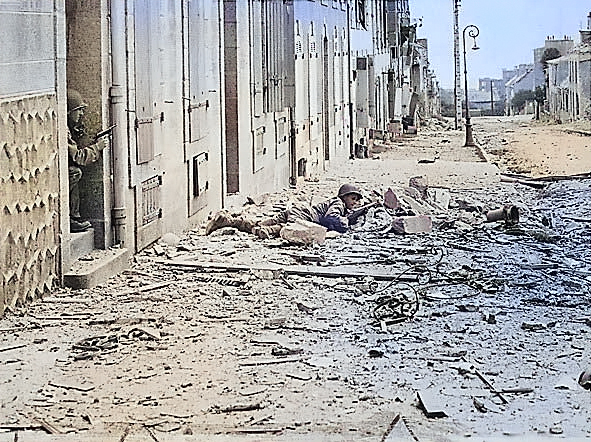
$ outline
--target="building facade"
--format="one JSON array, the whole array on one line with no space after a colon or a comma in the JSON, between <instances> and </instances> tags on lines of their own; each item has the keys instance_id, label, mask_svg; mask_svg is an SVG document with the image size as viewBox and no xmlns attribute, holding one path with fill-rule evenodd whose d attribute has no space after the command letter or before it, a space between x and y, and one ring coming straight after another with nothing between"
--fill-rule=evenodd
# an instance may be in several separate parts
<instances>
[{"instance_id":1,"label":"building facade","mask_svg":"<svg viewBox=\"0 0 591 442\"><path fill-rule=\"evenodd\" d=\"M546 73L547 77L547 110L555 121L562 122L572 122L578 120L591 120L591 12L587 18L587 30L580 30L580 44L575 45L564 55L549 61Z\"/></svg>"},{"instance_id":2,"label":"building facade","mask_svg":"<svg viewBox=\"0 0 591 442\"><path fill-rule=\"evenodd\" d=\"M53 287L77 279L70 265L88 251L109 251L106 265L123 262L168 232L179 233L202 222L214 210L242 203L245 195L274 191L321 175L331 164L355 155L355 146L365 144L372 129L387 130L392 122L437 112L438 84L428 68L426 42L416 42L416 26L411 25L408 0L227 0L216 2L205 0L160 1L138 0L53 0L45 2L25 0L18 2L0 2L0 54L0 142L3 148L0 168L2 216L0 223L0 265L3 276L0 311L39 297ZM84 117L90 134L111 127L110 142L98 161L84 169L81 211L94 227L88 232L74 234L69 232L67 126L66 90L77 89L88 104Z\"/></svg>"}]
</instances>

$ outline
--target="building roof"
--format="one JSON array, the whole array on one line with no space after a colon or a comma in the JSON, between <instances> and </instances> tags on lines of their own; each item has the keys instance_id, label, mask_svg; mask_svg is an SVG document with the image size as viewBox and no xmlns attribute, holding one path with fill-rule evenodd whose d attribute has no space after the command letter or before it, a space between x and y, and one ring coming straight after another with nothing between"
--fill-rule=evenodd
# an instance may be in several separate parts
<instances>
[{"instance_id":1,"label":"building roof","mask_svg":"<svg viewBox=\"0 0 591 442\"><path fill-rule=\"evenodd\" d=\"M528 76L529 74L533 72L533 68L527 68L526 72L519 74L518 74L506 82L506 87L511 87L520 82Z\"/></svg>"}]
</instances>

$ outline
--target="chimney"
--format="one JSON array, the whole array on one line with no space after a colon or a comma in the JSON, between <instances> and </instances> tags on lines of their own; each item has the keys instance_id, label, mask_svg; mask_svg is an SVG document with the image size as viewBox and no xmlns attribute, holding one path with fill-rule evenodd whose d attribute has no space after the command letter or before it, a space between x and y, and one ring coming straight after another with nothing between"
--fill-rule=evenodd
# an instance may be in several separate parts
<instances>
[{"instance_id":1,"label":"chimney","mask_svg":"<svg viewBox=\"0 0 591 442\"><path fill-rule=\"evenodd\" d=\"M579 31L580 33L580 38L582 43L591 44L591 13L590 11L587 18L588 20L587 24L587 28L588 29Z\"/></svg>"}]
</instances>

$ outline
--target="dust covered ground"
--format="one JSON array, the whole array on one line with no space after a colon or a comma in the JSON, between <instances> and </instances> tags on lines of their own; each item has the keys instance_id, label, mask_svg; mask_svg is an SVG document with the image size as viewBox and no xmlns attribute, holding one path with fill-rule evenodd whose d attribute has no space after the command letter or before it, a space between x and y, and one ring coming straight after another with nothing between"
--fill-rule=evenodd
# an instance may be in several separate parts
<instances>
[{"instance_id":1,"label":"dust covered ground","mask_svg":"<svg viewBox=\"0 0 591 442\"><path fill-rule=\"evenodd\" d=\"M540 188L501 180L504 172L526 177L581 174L591 171L590 138L553 126L518 118L474 118L475 139L481 148L463 148L463 133L451 130L447 124L434 122L413 137L375 144L373 158L347 161L334 167L325 178L274 194L252 196L255 203L244 207L260 217L295 201L315 202L333 195L341 182L357 182L369 199L391 187L403 193L411 176L423 176L431 189L444 189L442 195L408 200L415 212L429 214L435 223L432 234L397 235L389 231L392 214L383 208L372 209L354 231L313 247L291 246L279 240L264 240L227 228L205 237L201 228L177 238L173 234L136 256L130 270L89 291L60 289L28 307L16 308L0 321L0 440L146 440L403 441L588 439L591 435L591 393L576 382L581 372L591 365L590 263L590 181L581 178L542 183ZM486 212L506 205L519 207L520 223L484 222Z\"/></svg>"}]
</instances>

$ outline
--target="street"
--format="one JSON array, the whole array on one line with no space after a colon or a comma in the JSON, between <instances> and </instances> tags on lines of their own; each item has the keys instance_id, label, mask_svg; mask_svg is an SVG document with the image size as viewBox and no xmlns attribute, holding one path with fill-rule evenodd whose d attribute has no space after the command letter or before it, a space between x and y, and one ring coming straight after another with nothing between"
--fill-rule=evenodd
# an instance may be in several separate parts
<instances>
[{"instance_id":1,"label":"street","mask_svg":"<svg viewBox=\"0 0 591 442\"><path fill-rule=\"evenodd\" d=\"M428 190L408 192L406 201L415 213L429 215L433 221L433 232L401 235L390 232L392 216L384 207L373 208L353 231L310 247L292 246L279 239L262 240L228 227L205 237L203 226L179 238L172 234L135 256L131 269L92 290L57 289L43 300L7 313L0 323L0 441L144 441L190 440L367 441L546 440L582 440L591 437L591 392L577 383L580 373L591 368L591 323L590 180L584 175L591 171L591 139L582 127L575 130L531 121L531 116L473 118L476 148L463 147L464 132L451 130L452 124L434 121L414 135L387 142L376 141L371 158L350 160L333 166L326 176L274 195L255 195L243 209L263 217L291 202L318 202L333 195L343 182L358 184L367 200L376 200L390 187L400 197L412 177L422 176ZM519 223L486 222L486 213L510 205L519 209Z\"/></svg>"}]
</instances>

